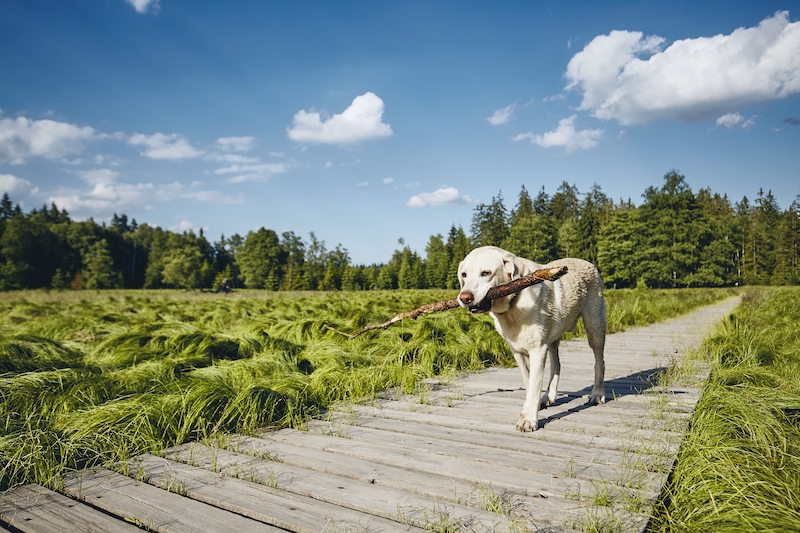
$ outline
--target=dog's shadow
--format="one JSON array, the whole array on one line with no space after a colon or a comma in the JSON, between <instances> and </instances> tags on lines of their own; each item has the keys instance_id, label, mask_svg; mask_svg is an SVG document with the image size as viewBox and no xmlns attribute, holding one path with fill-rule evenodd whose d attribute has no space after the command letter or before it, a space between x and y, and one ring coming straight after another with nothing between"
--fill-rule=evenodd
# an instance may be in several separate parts
<instances>
[{"instance_id":1,"label":"dog's shadow","mask_svg":"<svg viewBox=\"0 0 800 533\"><path fill-rule=\"evenodd\" d=\"M633 373L626 376L605 381L605 387L606 403L616 401L626 396L633 395L640 395L657 385L659 375L666 371L666 367L659 367ZM577 397L585 397L591 394L591 385L576 391L559 391L559 396L551 406L557 406L572 402ZM572 407L567 410L540 418L540 425L545 426L551 422L595 406L587 403L583 403ZM547 415L547 408L541 411L542 415ZM681 391L673 391L677 394Z\"/></svg>"}]
</instances>

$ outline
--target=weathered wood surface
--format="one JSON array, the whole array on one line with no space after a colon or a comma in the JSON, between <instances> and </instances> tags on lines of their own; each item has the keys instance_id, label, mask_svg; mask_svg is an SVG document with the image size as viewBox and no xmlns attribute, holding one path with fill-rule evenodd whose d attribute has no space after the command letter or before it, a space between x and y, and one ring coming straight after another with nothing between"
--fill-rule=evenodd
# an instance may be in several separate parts
<instances>
[{"instance_id":1,"label":"weathered wood surface","mask_svg":"<svg viewBox=\"0 0 800 533\"><path fill-rule=\"evenodd\" d=\"M91 507L37 485L32 484L19 487L2 495L0 499L0 519L5 524L24 533L75 533L108 531L135 532L142 530L131 524L109 516Z\"/></svg>"},{"instance_id":2,"label":"weathered wood surface","mask_svg":"<svg viewBox=\"0 0 800 533\"><path fill-rule=\"evenodd\" d=\"M657 325L608 336L606 347L606 405L586 406L593 375L593 356L584 339L561 342L562 378L557 403L539 413L544 427L533 433L522 434L513 429L525 396L518 369L492 369L444 383L428 381L414 395L385 394L370 405L338 405L321 420L310 421L307 432L288 429L252 437L231 435L223 442L186 444L164 451L163 457L145 455L129 460L127 476L100 468L78 473L67 478L65 489L74 499L31 484L0 495L0 526L35 533L139 530L133 523L161 532L215 531L380 532L435 530L442 531L537 531L560 532L596 528L603 523L619 531L641 531L646 525L650 506L659 493L671 467L684 430L699 395L699 389L654 387L652 379L673 360L698 344L709 327L731 312L739 300L730 299ZM708 370L698 367L700 378Z\"/></svg>"}]
</instances>

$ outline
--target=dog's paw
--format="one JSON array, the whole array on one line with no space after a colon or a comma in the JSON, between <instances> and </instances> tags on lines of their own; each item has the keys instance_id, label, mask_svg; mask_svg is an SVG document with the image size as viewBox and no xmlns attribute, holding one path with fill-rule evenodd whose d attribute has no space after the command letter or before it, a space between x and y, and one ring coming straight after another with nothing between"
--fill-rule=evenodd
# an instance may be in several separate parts
<instances>
[{"instance_id":1,"label":"dog's paw","mask_svg":"<svg viewBox=\"0 0 800 533\"><path fill-rule=\"evenodd\" d=\"M587 404L592 405L596 405L603 404L606 402L605 393L594 393L590 395Z\"/></svg>"},{"instance_id":2,"label":"dog's paw","mask_svg":"<svg viewBox=\"0 0 800 533\"><path fill-rule=\"evenodd\" d=\"M551 405L553 405L554 401L547 396L549 395L543 395L539 403L540 409L544 409Z\"/></svg>"},{"instance_id":3,"label":"dog's paw","mask_svg":"<svg viewBox=\"0 0 800 533\"><path fill-rule=\"evenodd\" d=\"M516 425L516 429L521 432L530 432L538 430L538 421L531 421L527 419L520 417Z\"/></svg>"}]
</instances>

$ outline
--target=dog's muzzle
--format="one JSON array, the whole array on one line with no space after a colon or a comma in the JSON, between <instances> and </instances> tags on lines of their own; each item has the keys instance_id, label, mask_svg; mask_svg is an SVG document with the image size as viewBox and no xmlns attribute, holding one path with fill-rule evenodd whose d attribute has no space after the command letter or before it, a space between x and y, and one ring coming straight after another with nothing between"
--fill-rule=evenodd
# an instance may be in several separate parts
<instances>
[{"instance_id":1,"label":"dog's muzzle","mask_svg":"<svg viewBox=\"0 0 800 533\"><path fill-rule=\"evenodd\" d=\"M474 295L468 291L463 291L459 294L458 298L462 306L467 307L471 313L476 314L484 313L490 311L492 306L492 302L490 299L486 298L474 305Z\"/></svg>"}]
</instances>

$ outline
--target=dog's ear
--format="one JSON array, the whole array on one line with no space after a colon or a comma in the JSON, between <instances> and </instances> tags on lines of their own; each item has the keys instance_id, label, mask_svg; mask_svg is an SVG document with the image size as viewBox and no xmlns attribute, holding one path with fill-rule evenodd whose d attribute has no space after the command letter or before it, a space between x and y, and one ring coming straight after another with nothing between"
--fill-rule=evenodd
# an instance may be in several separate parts
<instances>
[{"instance_id":1,"label":"dog's ear","mask_svg":"<svg viewBox=\"0 0 800 533\"><path fill-rule=\"evenodd\" d=\"M504 271L508 274L509 278L512 280L516 279L520 277L520 272L516 260L516 256L510 253L505 253L502 258Z\"/></svg>"}]
</instances>

